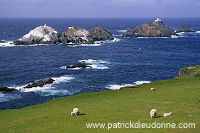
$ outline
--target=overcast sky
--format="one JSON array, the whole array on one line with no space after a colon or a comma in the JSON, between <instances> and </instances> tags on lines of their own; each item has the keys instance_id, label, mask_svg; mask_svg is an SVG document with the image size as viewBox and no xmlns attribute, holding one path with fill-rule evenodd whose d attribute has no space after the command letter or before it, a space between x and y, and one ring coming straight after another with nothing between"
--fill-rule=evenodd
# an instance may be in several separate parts
<instances>
[{"instance_id":1,"label":"overcast sky","mask_svg":"<svg viewBox=\"0 0 200 133\"><path fill-rule=\"evenodd\" d=\"M120 18L133 18L138 17L142 18L147 17L200 17L200 0L0 0L0 17L27 17L31 18L35 17L56 18L54 17L63 18Z\"/></svg>"}]
</instances>

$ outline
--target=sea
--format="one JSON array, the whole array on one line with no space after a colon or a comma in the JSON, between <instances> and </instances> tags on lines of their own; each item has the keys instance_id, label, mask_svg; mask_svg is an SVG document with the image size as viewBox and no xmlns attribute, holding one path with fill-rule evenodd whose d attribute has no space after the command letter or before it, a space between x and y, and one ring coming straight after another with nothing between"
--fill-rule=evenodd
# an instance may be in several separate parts
<instances>
[{"instance_id":1,"label":"sea","mask_svg":"<svg viewBox=\"0 0 200 133\"><path fill-rule=\"evenodd\" d=\"M0 43L0 85L18 89L20 91L10 92L0 92L0 110L13 109L17 109L29 106L43 103L56 98L80 94L81 93L105 91L108 90L116 91L121 87L138 85L144 83L149 83L154 81L172 79L179 74L179 69L185 67L197 65L200 65L200 18L161 18L164 24L175 30L183 25L188 25L197 32L190 33L179 33L180 37L166 38L123 38L121 37L127 28L133 28L144 23L149 23L155 20L157 18L0 18L0 40L10 41L14 41L20 38L31 30L35 28L46 24L61 33L65 31L70 27L76 27L83 28L90 30L95 27L103 27L112 33L115 39L114 41L106 41L102 44L88 45L67 45L63 44L47 45L38 45L22 46L4 45ZM42 87L37 87L29 89L23 89L23 87L38 80L44 79L45 78L52 78L55 80L54 84L46 85ZM93 68L77 69L66 69L66 66L77 64L82 61Z\"/></svg>"}]
</instances>

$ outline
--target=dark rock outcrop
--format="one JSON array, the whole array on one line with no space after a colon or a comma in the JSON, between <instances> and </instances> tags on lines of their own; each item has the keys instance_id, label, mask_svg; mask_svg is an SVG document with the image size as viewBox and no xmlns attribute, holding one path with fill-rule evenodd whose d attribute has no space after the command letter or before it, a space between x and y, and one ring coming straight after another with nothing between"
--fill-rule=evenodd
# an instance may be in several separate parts
<instances>
[{"instance_id":1,"label":"dark rock outcrop","mask_svg":"<svg viewBox=\"0 0 200 133\"><path fill-rule=\"evenodd\" d=\"M187 25L183 25L183 26L179 28L175 31L176 33L181 32L196 32L188 26Z\"/></svg>"},{"instance_id":2,"label":"dark rock outcrop","mask_svg":"<svg viewBox=\"0 0 200 133\"><path fill-rule=\"evenodd\" d=\"M134 31L129 28L127 30L126 28L126 33L123 34L122 37L135 37L135 35Z\"/></svg>"},{"instance_id":3,"label":"dark rock outcrop","mask_svg":"<svg viewBox=\"0 0 200 133\"><path fill-rule=\"evenodd\" d=\"M45 24L46 25L37 27L29 32L29 33L25 35L21 38L14 42L15 45L22 45L39 44L55 44L60 43L59 37L60 35L57 31L50 27Z\"/></svg>"},{"instance_id":4,"label":"dark rock outcrop","mask_svg":"<svg viewBox=\"0 0 200 133\"><path fill-rule=\"evenodd\" d=\"M85 29L81 28L73 27L69 27L67 31L63 33L60 39L61 40L63 44L72 43L79 43L77 44L84 43L93 43L94 41L91 34L90 33L90 32Z\"/></svg>"},{"instance_id":5,"label":"dark rock outcrop","mask_svg":"<svg viewBox=\"0 0 200 133\"><path fill-rule=\"evenodd\" d=\"M80 64L68 66L65 68L91 68L91 66L79 63Z\"/></svg>"},{"instance_id":6,"label":"dark rock outcrop","mask_svg":"<svg viewBox=\"0 0 200 133\"><path fill-rule=\"evenodd\" d=\"M17 89L5 87L5 86L0 85L0 92L10 92L18 90Z\"/></svg>"},{"instance_id":7,"label":"dark rock outcrop","mask_svg":"<svg viewBox=\"0 0 200 133\"><path fill-rule=\"evenodd\" d=\"M23 88L28 88L37 87L41 87L47 84L52 84L55 80L51 78L45 78L47 79L43 79L30 84L29 84Z\"/></svg>"},{"instance_id":8,"label":"dark rock outcrop","mask_svg":"<svg viewBox=\"0 0 200 133\"><path fill-rule=\"evenodd\" d=\"M156 20L151 23L146 23L136 27L132 30L129 29L123 36L124 37L132 36L141 37L171 37L171 35L175 34L174 30L171 29L165 25L164 24L158 17Z\"/></svg>"},{"instance_id":9,"label":"dark rock outcrop","mask_svg":"<svg viewBox=\"0 0 200 133\"><path fill-rule=\"evenodd\" d=\"M111 33L105 29L104 29L100 27L96 27L92 29L91 32L90 32L94 41L98 41L113 40L114 39Z\"/></svg>"}]
</instances>

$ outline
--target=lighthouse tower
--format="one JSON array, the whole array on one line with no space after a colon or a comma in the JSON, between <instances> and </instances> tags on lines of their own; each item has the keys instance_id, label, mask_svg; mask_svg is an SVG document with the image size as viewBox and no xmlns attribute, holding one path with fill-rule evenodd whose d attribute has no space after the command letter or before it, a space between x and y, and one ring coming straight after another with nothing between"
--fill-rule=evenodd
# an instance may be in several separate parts
<instances>
[{"instance_id":1,"label":"lighthouse tower","mask_svg":"<svg viewBox=\"0 0 200 133\"><path fill-rule=\"evenodd\" d=\"M158 18L154 21L156 22L160 22L163 21L159 18Z\"/></svg>"}]
</instances>

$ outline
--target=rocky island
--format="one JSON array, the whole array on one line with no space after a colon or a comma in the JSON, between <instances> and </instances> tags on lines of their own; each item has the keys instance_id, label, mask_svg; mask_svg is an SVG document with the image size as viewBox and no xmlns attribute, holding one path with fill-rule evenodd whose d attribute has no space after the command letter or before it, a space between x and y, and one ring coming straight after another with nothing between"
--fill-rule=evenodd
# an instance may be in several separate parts
<instances>
[{"instance_id":1,"label":"rocky island","mask_svg":"<svg viewBox=\"0 0 200 133\"><path fill-rule=\"evenodd\" d=\"M170 37L175 34L174 30L171 29L164 24L161 19L158 18L151 23L146 23L136 27L132 30L129 28L127 29L125 34L122 35L122 37Z\"/></svg>"},{"instance_id":2,"label":"rocky island","mask_svg":"<svg viewBox=\"0 0 200 133\"><path fill-rule=\"evenodd\" d=\"M103 41L112 40L114 39L111 33L105 29L104 29L100 27L93 28L91 31L89 31L83 28L73 27L69 27L67 31L66 31L61 34L57 31L50 27L45 24L46 25L37 27L29 32L29 33L25 35L21 38L14 42L15 45L21 45L40 44L94 44L95 41Z\"/></svg>"},{"instance_id":3,"label":"rocky island","mask_svg":"<svg viewBox=\"0 0 200 133\"><path fill-rule=\"evenodd\" d=\"M60 43L59 36L60 36L59 32L50 27L45 24L46 25L37 27L29 32L29 33L25 35L21 38L14 42L15 45L22 45L39 44L55 44Z\"/></svg>"},{"instance_id":4,"label":"rocky island","mask_svg":"<svg viewBox=\"0 0 200 133\"><path fill-rule=\"evenodd\" d=\"M187 25L183 25L183 26L179 28L175 31L176 33L183 32L196 32Z\"/></svg>"}]
</instances>

